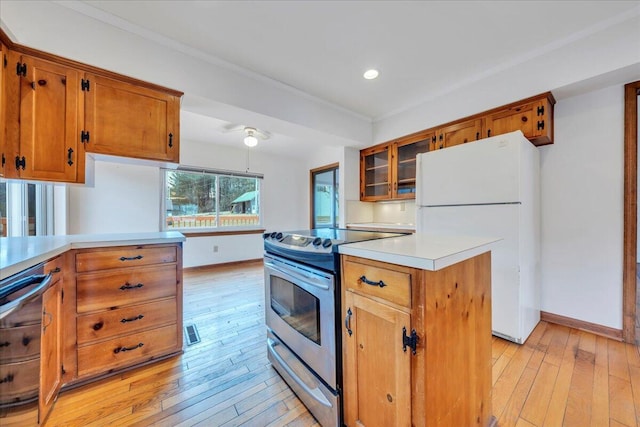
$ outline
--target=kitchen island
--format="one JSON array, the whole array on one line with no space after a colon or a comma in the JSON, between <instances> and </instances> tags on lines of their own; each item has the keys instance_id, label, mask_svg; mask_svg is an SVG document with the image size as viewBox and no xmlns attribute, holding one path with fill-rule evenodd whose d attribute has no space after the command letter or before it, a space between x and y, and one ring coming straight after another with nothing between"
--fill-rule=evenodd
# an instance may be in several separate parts
<instances>
[{"instance_id":1,"label":"kitchen island","mask_svg":"<svg viewBox=\"0 0 640 427\"><path fill-rule=\"evenodd\" d=\"M344 423L348 426L489 426L496 423L491 411L491 249L501 239L476 237L414 234L400 237L340 245L342 279Z\"/></svg>"},{"instance_id":2,"label":"kitchen island","mask_svg":"<svg viewBox=\"0 0 640 427\"><path fill-rule=\"evenodd\" d=\"M16 402L30 402L32 394L22 396L18 389L33 372L23 368L27 361L36 365L36 379L39 372L40 386L34 390L39 400L39 423L44 422L61 387L82 384L181 353L183 344L182 295L182 247L185 237L179 232L140 233L0 238L0 278L12 280L13 275L42 263L44 274L53 279L49 288L43 289L43 298L28 300L0 323L0 331L9 341L0 348L0 368L11 380L0 383L0 395L16 395ZM42 316L42 328L24 342L20 328L27 312ZM41 352L13 357L12 349L33 341ZM8 295L9 301L20 299L20 288Z\"/></svg>"}]
</instances>

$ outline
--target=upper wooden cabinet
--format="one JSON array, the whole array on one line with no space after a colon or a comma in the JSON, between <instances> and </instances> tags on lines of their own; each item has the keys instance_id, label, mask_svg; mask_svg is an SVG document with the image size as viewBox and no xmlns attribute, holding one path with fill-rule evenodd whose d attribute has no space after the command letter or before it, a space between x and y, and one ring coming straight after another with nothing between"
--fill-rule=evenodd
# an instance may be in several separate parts
<instances>
[{"instance_id":1,"label":"upper wooden cabinet","mask_svg":"<svg viewBox=\"0 0 640 427\"><path fill-rule=\"evenodd\" d=\"M361 151L361 200L366 201L397 199L408 199L415 198L416 178L416 154L428 151L435 134L431 132L420 132L389 143L379 145Z\"/></svg>"},{"instance_id":2,"label":"upper wooden cabinet","mask_svg":"<svg viewBox=\"0 0 640 427\"><path fill-rule=\"evenodd\" d=\"M7 70L8 62L6 46L0 41L0 116L0 177L5 177L5 167L7 163L7 159L8 153L6 147L6 129L5 125L6 121L6 116L5 112L7 95L7 85L6 80L8 75Z\"/></svg>"},{"instance_id":3,"label":"upper wooden cabinet","mask_svg":"<svg viewBox=\"0 0 640 427\"><path fill-rule=\"evenodd\" d=\"M448 148L457 145L477 140L482 138L483 128L483 123L482 119L474 119L466 121L453 124L438 130L438 148Z\"/></svg>"},{"instance_id":4,"label":"upper wooden cabinet","mask_svg":"<svg viewBox=\"0 0 640 427\"><path fill-rule=\"evenodd\" d=\"M82 100L79 89L81 71L26 55L22 55L15 65L19 70L20 95L19 100L19 151L12 160L19 178L64 182L84 182L84 149L78 138L82 122Z\"/></svg>"},{"instance_id":5,"label":"upper wooden cabinet","mask_svg":"<svg viewBox=\"0 0 640 427\"><path fill-rule=\"evenodd\" d=\"M361 169L361 199L371 201L388 199L390 197L391 189L391 145L384 145L362 150L360 155Z\"/></svg>"},{"instance_id":6,"label":"upper wooden cabinet","mask_svg":"<svg viewBox=\"0 0 640 427\"><path fill-rule=\"evenodd\" d=\"M180 97L93 74L87 74L85 79L86 95L85 109L86 113L86 130L89 134L86 146L87 152L146 159L179 162L179 119Z\"/></svg>"},{"instance_id":7,"label":"upper wooden cabinet","mask_svg":"<svg viewBox=\"0 0 640 427\"><path fill-rule=\"evenodd\" d=\"M156 161L162 163L179 163L179 121L181 92L172 90L12 43L0 29L0 46L2 53L0 108L0 154L2 158L0 177L79 183L85 183L85 152Z\"/></svg>"},{"instance_id":8,"label":"upper wooden cabinet","mask_svg":"<svg viewBox=\"0 0 640 427\"><path fill-rule=\"evenodd\" d=\"M552 93L548 92L543 94L490 110L462 119L418 132L404 137L361 150L361 187L360 200L365 201L411 199L415 198L415 155L423 152L443 149L489 137L520 130L535 145L544 145L553 143L553 109L555 102Z\"/></svg>"},{"instance_id":9,"label":"upper wooden cabinet","mask_svg":"<svg viewBox=\"0 0 640 427\"><path fill-rule=\"evenodd\" d=\"M521 130L526 138L527 138L535 145L544 145L553 143L553 108L556 101L550 93L546 93L535 99L526 100L520 103L511 104L497 111L491 112L484 117L486 133L486 137L507 133L517 130Z\"/></svg>"}]
</instances>

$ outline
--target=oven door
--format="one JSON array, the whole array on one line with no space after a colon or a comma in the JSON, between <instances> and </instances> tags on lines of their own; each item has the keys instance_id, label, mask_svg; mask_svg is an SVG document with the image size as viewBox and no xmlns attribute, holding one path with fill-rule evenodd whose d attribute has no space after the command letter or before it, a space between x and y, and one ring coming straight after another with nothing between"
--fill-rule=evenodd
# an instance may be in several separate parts
<instances>
[{"instance_id":1,"label":"oven door","mask_svg":"<svg viewBox=\"0 0 640 427\"><path fill-rule=\"evenodd\" d=\"M335 303L335 278L333 274L319 270L277 257L265 254L265 300L266 324L288 347L335 391L337 387L336 366Z\"/></svg>"}]
</instances>

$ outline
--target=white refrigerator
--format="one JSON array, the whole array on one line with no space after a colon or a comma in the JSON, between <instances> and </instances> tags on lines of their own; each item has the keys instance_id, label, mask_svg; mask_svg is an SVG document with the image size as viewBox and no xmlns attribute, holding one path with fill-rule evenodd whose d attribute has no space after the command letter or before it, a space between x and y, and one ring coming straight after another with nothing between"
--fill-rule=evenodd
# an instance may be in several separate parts
<instances>
[{"instance_id":1,"label":"white refrigerator","mask_svg":"<svg viewBox=\"0 0 640 427\"><path fill-rule=\"evenodd\" d=\"M524 343L540 319L540 201L539 156L538 149L519 131L417 155L416 172L417 233L471 235L503 238L492 251L492 328L494 335L519 343Z\"/></svg>"}]
</instances>

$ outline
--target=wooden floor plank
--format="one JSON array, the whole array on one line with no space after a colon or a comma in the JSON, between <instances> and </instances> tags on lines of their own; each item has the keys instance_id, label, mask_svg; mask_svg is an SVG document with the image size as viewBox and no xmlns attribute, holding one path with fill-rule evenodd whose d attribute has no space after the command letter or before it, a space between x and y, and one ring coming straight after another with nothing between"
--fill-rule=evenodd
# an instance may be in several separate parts
<instances>
[{"instance_id":1,"label":"wooden floor plank","mask_svg":"<svg viewBox=\"0 0 640 427\"><path fill-rule=\"evenodd\" d=\"M264 314L264 289L262 263L249 265L227 266L196 270L185 274L184 320L198 328L202 341L192 346L186 346L182 355L129 371L61 393L45 427L70 426L186 426L263 427L268 425L293 427L318 426L317 422L270 365L266 356ZM636 427L640 406L640 354L637 347L561 326L540 322L524 345L515 344L496 337L492 337L493 412L499 419L499 427L593 426ZM26 407L0 410L0 426L36 426L37 412L33 404Z\"/></svg>"},{"instance_id":2,"label":"wooden floor plank","mask_svg":"<svg viewBox=\"0 0 640 427\"><path fill-rule=\"evenodd\" d=\"M567 340L559 370L546 414L544 424L546 426L562 426L566 409L566 405L569 393L575 358L575 354L579 340L579 336L577 331L571 330Z\"/></svg>"},{"instance_id":3,"label":"wooden floor plank","mask_svg":"<svg viewBox=\"0 0 640 427\"><path fill-rule=\"evenodd\" d=\"M609 420L609 391L608 356L608 350L607 339L599 336L596 339L594 377L592 395L592 400L591 409L592 413L591 422L591 427L605 426Z\"/></svg>"}]
</instances>

